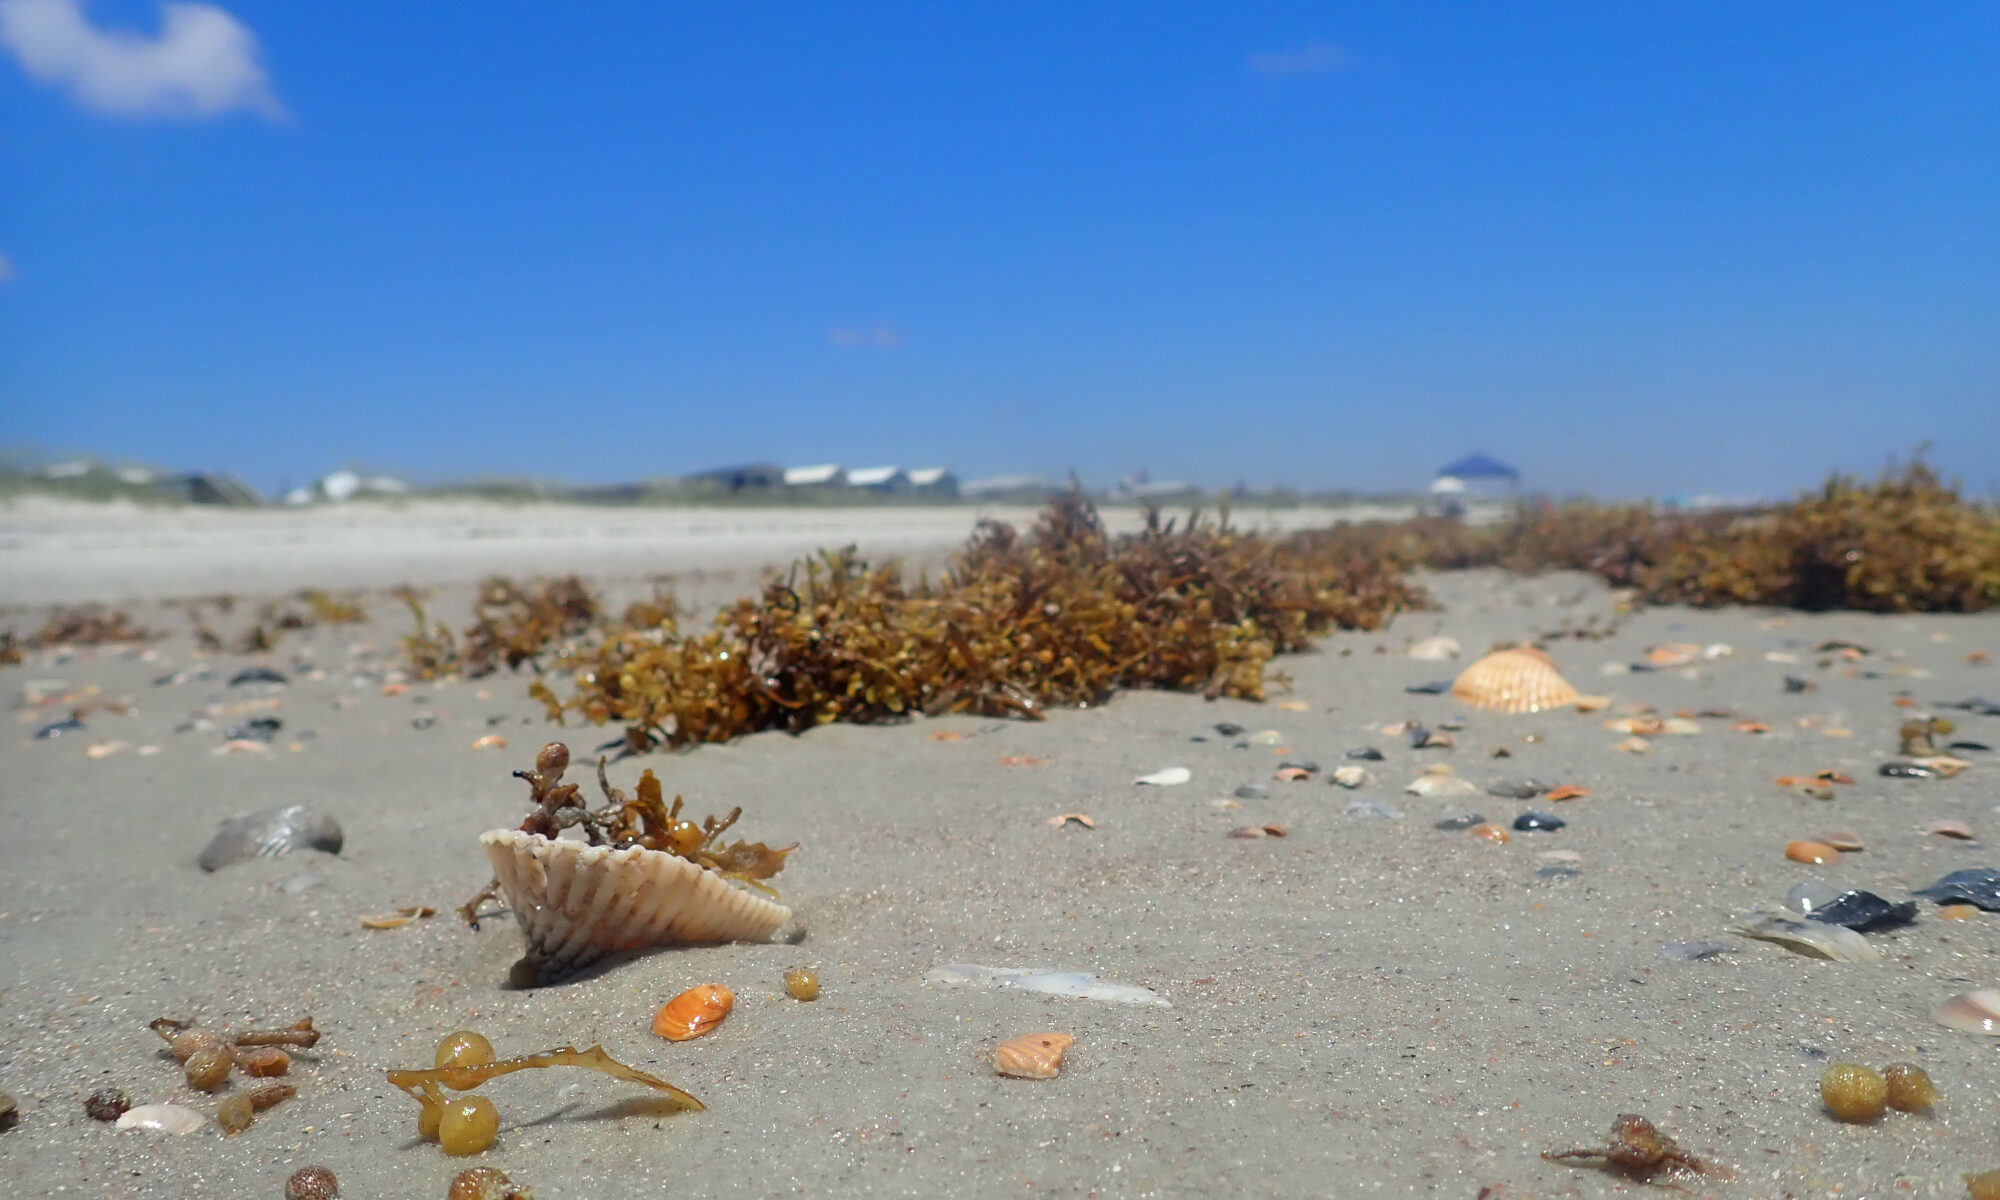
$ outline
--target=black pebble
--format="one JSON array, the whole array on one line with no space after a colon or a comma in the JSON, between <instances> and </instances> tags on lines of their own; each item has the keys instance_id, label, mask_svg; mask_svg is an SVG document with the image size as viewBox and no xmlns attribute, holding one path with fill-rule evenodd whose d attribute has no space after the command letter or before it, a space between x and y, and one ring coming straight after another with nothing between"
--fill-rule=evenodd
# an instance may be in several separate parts
<instances>
[{"instance_id":1,"label":"black pebble","mask_svg":"<svg viewBox=\"0 0 2000 1200\"><path fill-rule=\"evenodd\" d=\"M1357 749L1351 749L1345 752L1344 757L1351 760L1372 761L1382 761L1384 757L1380 750L1371 747L1366 747Z\"/></svg>"},{"instance_id":2,"label":"black pebble","mask_svg":"<svg viewBox=\"0 0 2000 1200\"><path fill-rule=\"evenodd\" d=\"M1247 784L1238 787L1234 793L1237 798L1244 799L1265 799L1269 797L1269 790L1261 785Z\"/></svg>"},{"instance_id":3,"label":"black pebble","mask_svg":"<svg viewBox=\"0 0 2000 1200\"><path fill-rule=\"evenodd\" d=\"M1244 732L1244 727L1233 723L1224 722L1216 724L1213 728L1215 732L1224 737L1234 737L1240 735Z\"/></svg>"},{"instance_id":4,"label":"black pebble","mask_svg":"<svg viewBox=\"0 0 2000 1200\"><path fill-rule=\"evenodd\" d=\"M265 667L249 667L240 671L229 680L230 687L254 683L284 684L288 682L286 676L279 672Z\"/></svg>"},{"instance_id":5,"label":"black pebble","mask_svg":"<svg viewBox=\"0 0 2000 1200\"><path fill-rule=\"evenodd\" d=\"M425 714L414 718L411 723L413 728L420 730L425 730L431 728L435 723L435 717L429 714Z\"/></svg>"},{"instance_id":6,"label":"black pebble","mask_svg":"<svg viewBox=\"0 0 2000 1200\"><path fill-rule=\"evenodd\" d=\"M83 722L70 718L49 724L39 729L33 736L37 740L46 740L59 738L69 733L80 732L86 728Z\"/></svg>"},{"instance_id":7,"label":"black pebble","mask_svg":"<svg viewBox=\"0 0 2000 1200\"><path fill-rule=\"evenodd\" d=\"M1317 762L1307 761L1286 761L1279 764L1279 769L1294 767L1301 769L1311 774L1317 774L1321 769Z\"/></svg>"},{"instance_id":8,"label":"black pebble","mask_svg":"<svg viewBox=\"0 0 2000 1200\"><path fill-rule=\"evenodd\" d=\"M1449 691L1452 681L1444 680L1442 681L1432 681L1408 686L1404 689L1407 694L1428 695L1438 695Z\"/></svg>"},{"instance_id":9,"label":"black pebble","mask_svg":"<svg viewBox=\"0 0 2000 1200\"><path fill-rule=\"evenodd\" d=\"M1879 768L1879 774L1885 777L1922 779L1935 778L1938 773L1935 769L1916 762L1900 760L1894 760L1883 763Z\"/></svg>"},{"instance_id":10,"label":"black pebble","mask_svg":"<svg viewBox=\"0 0 2000 1200\"><path fill-rule=\"evenodd\" d=\"M1498 797L1524 800L1533 798L1550 790L1550 786L1531 779L1522 780L1504 780L1490 784L1486 790L1488 794Z\"/></svg>"},{"instance_id":11,"label":"black pebble","mask_svg":"<svg viewBox=\"0 0 2000 1200\"><path fill-rule=\"evenodd\" d=\"M282 727L282 722L279 718L265 716L252 719L242 725L233 727L225 731L224 737L228 740L251 740L268 743Z\"/></svg>"},{"instance_id":12,"label":"black pebble","mask_svg":"<svg viewBox=\"0 0 2000 1200\"><path fill-rule=\"evenodd\" d=\"M1948 744L1946 748L1953 751L1991 752L1991 746L1984 743L1973 741L1955 741Z\"/></svg>"},{"instance_id":13,"label":"black pebble","mask_svg":"<svg viewBox=\"0 0 2000 1200\"><path fill-rule=\"evenodd\" d=\"M1486 819L1482 814L1474 813L1468 813L1459 816L1442 819L1435 823L1434 827L1441 830L1452 831L1462 831L1483 823Z\"/></svg>"},{"instance_id":14,"label":"black pebble","mask_svg":"<svg viewBox=\"0 0 2000 1200\"><path fill-rule=\"evenodd\" d=\"M1522 814L1513 821L1513 828L1518 831L1552 832L1565 827L1566 821L1552 814L1530 812Z\"/></svg>"},{"instance_id":15,"label":"black pebble","mask_svg":"<svg viewBox=\"0 0 2000 1200\"><path fill-rule=\"evenodd\" d=\"M1809 680L1795 676L1788 675L1783 678L1786 693L1804 693L1813 689L1815 685Z\"/></svg>"},{"instance_id":16,"label":"black pebble","mask_svg":"<svg viewBox=\"0 0 2000 1200\"><path fill-rule=\"evenodd\" d=\"M1873 893L1863 890L1851 890L1806 914L1807 919L1863 931L1890 928L1910 923L1916 919L1917 906L1914 901L1892 903Z\"/></svg>"},{"instance_id":17,"label":"black pebble","mask_svg":"<svg viewBox=\"0 0 2000 1200\"><path fill-rule=\"evenodd\" d=\"M1918 890L1914 894L1942 903L1951 902L1967 902L1987 911L2000 911L2000 871L1993 868L1967 868L1950 873L1926 888Z\"/></svg>"}]
</instances>

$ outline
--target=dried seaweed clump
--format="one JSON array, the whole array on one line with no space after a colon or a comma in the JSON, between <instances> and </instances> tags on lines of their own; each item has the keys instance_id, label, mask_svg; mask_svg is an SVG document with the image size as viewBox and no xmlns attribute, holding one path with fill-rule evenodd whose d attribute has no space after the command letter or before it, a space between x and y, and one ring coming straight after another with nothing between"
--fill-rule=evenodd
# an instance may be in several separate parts
<instances>
[{"instance_id":1,"label":"dried seaweed clump","mask_svg":"<svg viewBox=\"0 0 2000 1200\"><path fill-rule=\"evenodd\" d=\"M37 649L63 645L100 645L152 641L162 636L158 632L136 625L127 612L98 605L55 607L42 627L27 639L26 646Z\"/></svg>"},{"instance_id":2,"label":"dried seaweed clump","mask_svg":"<svg viewBox=\"0 0 2000 1200\"><path fill-rule=\"evenodd\" d=\"M423 679L459 674L472 679L495 673L502 665L515 670L525 664L540 670L542 655L589 631L600 614L599 600L576 575L524 584L499 575L482 580L474 606L474 620L457 639L444 624L428 628L421 602L412 588L398 592L412 610L417 630L403 640L413 672Z\"/></svg>"},{"instance_id":3,"label":"dried seaweed clump","mask_svg":"<svg viewBox=\"0 0 2000 1200\"><path fill-rule=\"evenodd\" d=\"M570 710L598 723L623 721L634 746L722 741L761 729L801 730L833 721L873 722L921 711L1037 716L1045 706L1097 704L1120 688L1149 687L1261 699L1269 660L1334 627L1377 628L1392 612L1424 603L1395 567L1304 538L1272 539L1192 517L1180 528L1152 517L1143 533L1107 536L1087 498L1074 491L1057 499L1025 537L1006 525L984 522L941 580L906 585L897 566L870 567L849 548L802 561L757 597L741 598L704 631L685 636L671 623L619 627L575 656L577 691L565 704L540 689L553 717Z\"/></svg>"}]
</instances>

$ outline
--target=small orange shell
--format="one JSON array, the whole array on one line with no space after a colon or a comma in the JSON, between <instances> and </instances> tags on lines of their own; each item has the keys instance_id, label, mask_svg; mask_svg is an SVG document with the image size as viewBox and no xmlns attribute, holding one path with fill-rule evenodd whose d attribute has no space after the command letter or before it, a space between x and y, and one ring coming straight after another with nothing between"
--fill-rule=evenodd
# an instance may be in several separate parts
<instances>
[{"instance_id":1,"label":"small orange shell","mask_svg":"<svg viewBox=\"0 0 2000 1200\"><path fill-rule=\"evenodd\" d=\"M1067 1048L1074 1042L1073 1036L1055 1031L1022 1035L1003 1042L995 1049L993 1059L995 1070L1003 1076L1032 1079L1052 1079L1059 1074Z\"/></svg>"},{"instance_id":2,"label":"small orange shell","mask_svg":"<svg viewBox=\"0 0 2000 1200\"><path fill-rule=\"evenodd\" d=\"M1532 713L1576 704L1581 695L1563 678L1547 655L1533 649L1515 649L1495 652L1476 661L1457 678L1451 689L1453 696L1475 707L1517 713Z\"/></svg>"},{"instance_id":3,"label":"small orange shell","mask_svg":"<svg viewBox=\"0 0 2000 1200\"><path fill-rule=\"evenodd\" d=\"M1839 859L1839 851L1830 846L1820 842L1799 840L1789 843L1785 849L1785 856L1792 861L1810 864L1825 864Z\"/></svg>"},{"instance_id":4,"label":"small orange shell","mask_svg":"<svg viewBox=\"0 0 2000 1200\"><path fill-rule=\"evenodd\" d=\"M1976 840L1975 835L1970 826L1962 821L1954 819L1943 819L1920 826L1918 831L1931 835L1964 840Z\"/></svg>"},{"instance_id":5,"label":"small orange shell","mask_svg":"<svg viewBox=\"0 0 2000 1200\"><path fill-rule=\"evenodd\" d=\"M1482 822L1469 828L1468 831L1472 836L1482 838L1500 844L1508 843L1511 839L1507 829L1497 824L1489 822Z\"/></svg>"},{"instance_id":6,"label":"small orange shell","mask_svg":"<svg viewBox=\"0 0 2000 1200\"><path fill-rule=\"evenodd\" d=\"M1546 794L1546 799L1557 802L1582 798L1591 794L1590 789L1574 784L1567 784L1556 787Z\"/></svg>"},{"instance_id":7,"label":"small orange shell","mask_svg":"<svg viewBox=\"0 0 2000 1200\"><path fill-rule=\"evenodd\" d=\"M726 1018L733 1007L734 994L727 986L710 983L689 989L665 1004L657 1013L651 1026L654 1033L671 1041L686 1041L709 1033Z\"/></svg>"},{"instance_id":8,"label":"small orange shell","mask_svg":"<svg viewBox=\"0 0 2000 1200\"><path fill-rule=\"evenodd\" d=\"M1311 779L1311 773L1300 767L1287 766L1279 768L1274 774L1274 779L1286 782L1296 782L1305 781Z\"/></svg>"},{"instance_id":9,"label":"small orange shell","mask_svg":"<svg viewBox=\"0 0 2000 1200\"><path fill-rule=\"evenodd\" d=\"M1762 721L1747 720L1737 723L1732 727L1734 731L1753 734L1763 734L1771 732L1771 727Z\"/></svg>"}]
</instances>

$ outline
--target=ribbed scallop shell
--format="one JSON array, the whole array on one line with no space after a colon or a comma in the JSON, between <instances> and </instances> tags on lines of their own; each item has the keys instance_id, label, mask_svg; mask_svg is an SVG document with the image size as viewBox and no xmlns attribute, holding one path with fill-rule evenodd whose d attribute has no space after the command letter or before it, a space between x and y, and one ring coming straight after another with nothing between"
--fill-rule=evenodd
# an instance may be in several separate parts
<instances>
[{"instance_id":1,"label":"ribbed scallop shell","mask_svg":"<svg viewBox=\"0 0 2000 1200\"><path fill-rule=\"evenodd\" d=\"M995 1049L993 1061L996 1071L1003 1076L1033 1079L1049 1079L1058 1076L1067 1049L1074 1041L1073 1036L1055 1031L1022 1035L1003 1042Z\"/></svg>"},{"instance_id":2,"label":"ribbed scallop shell","mask_svg":"<svg viewBox=\"0 0 2000 1200\"><path fill-rule=\"evenodd\" d=\"M1510 649L1489 654L1469 666L1452 685L1452 696L1476 707L1516 713L1532 713L1575 704L1581 696L1560 674L1545 654L1531 649Z\"/></svg>"},{"instance_id":3,"label":"ribbed scallop shell","mask_svg":"<svg viewBox=\"0 0 2000 1200\"><path fill-rule=\"evenodd\" d=\"M710 983L691 988L672 999L659 1010L652 1023L652 1032L671 1041L687 1041L711 1032L727 1017L733 1007L734 998L733 991L724 985Z\"/></svg>"},{"instance_id":4,"label":"ribbed scallop shell","mask_svg":"<svg viewBox=\"0 0 2000 1200\"><path fill-rule=\"evenodd\" d=\"M495 830L481 835L481 842L525 938L527 960L540 984L562 979L611 954L665 946L766 940L791 917L791 910L730 883L724 877L678 856L637 847L620 850L513 830Z\"/></svg>"}]
</instances>

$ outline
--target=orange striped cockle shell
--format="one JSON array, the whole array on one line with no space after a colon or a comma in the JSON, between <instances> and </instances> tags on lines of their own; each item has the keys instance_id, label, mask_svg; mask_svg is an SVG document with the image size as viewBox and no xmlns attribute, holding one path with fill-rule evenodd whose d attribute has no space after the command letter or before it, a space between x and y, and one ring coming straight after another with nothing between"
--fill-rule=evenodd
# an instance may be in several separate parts
<instances>
[{"instance_id":1,"label":"orange striped cockle shell","mask_svg":"<svg viewBox=\"0 0 2000 1200\"><path fill-rule=\"evenodd\" d=\"M732 990L720 984L708 983L689 989L666 1003L657 1013L652 1024L652 1032L671 1041L687 1041L710 1032L726 1018L733 1007L734 996Z\"/></svg>"},{"instance_id":2,"label":"orange striped cockle shell","mask_svg":"<svg viewBox=\"0 0 2000 1200\"><path fill-rule=\"evenodd\" d=\"M1051 1079L1059 1074L1066 1050L1075 1041L1073 1036L1056 1031L1021 1035L1002 1042L995 1050L993 1059L996 1072L1004 1076L1033 1079Z\"/></svg>"},{"instance_id":3,"label":"orange striped cockle shell","mask_svg":"<svg viewBox=\"0 0 2000 1200\"><path fill-rule=\"evenodd\" d=\"M1581 696L1576 689L1563 679L1548 656L1538 649L1525 647L1495 652L1480 659L1467 668L1454 683L1451 690L1453 696L1476 707L1514 713L1535 713L1550 709L1575 705Z\"/></svg>"}]
</instances>

